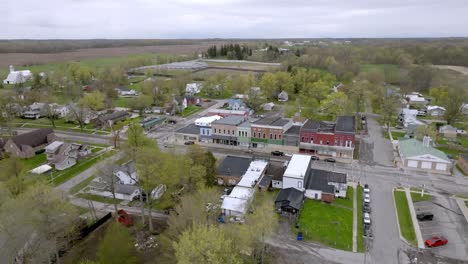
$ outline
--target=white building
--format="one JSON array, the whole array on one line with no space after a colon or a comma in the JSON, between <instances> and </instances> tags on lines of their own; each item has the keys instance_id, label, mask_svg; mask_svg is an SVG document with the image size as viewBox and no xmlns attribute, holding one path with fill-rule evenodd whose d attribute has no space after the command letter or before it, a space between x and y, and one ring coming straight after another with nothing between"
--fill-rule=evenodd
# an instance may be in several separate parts
<instances>
[{"instance_id":1,"label":"white building","mask_svg":"<svg viewBox=\"0 0 468 264\"><path fill-rule=\"evenodd\" d=\"M443 116L445 113L446 109L444 107L438 106L433 106L429 105L428 107L427 105L427 114L431 116Z\"/></svg>"},{"instance_id":2,"label":"white building","mask_svg":"<svg viewBox=\"0 0 468 264\"><path fill-rule=\"evenodd\" d=\"M3 82L5 84L16 84L23 83L31 79L32 79L32 74L30 70L27 70L15 71L14 67L11 64L10 67L10 71L7 77Z\"/></svg>"},{"instance_id":3,"label":"white building","mask_svg":"<svg viewBox=\"0 0 468 264\"><path fill-rule=\"evenodd\" d=\"M200 83L190 83L186 84L186 93L189 94L195 94L200 93L200 92L202 88L202 84Z\"/></svg>"},{"instance_id":4,"label":"white building","mask_svg":"<svg viewBox=\"0 0 468 264\"><path fill-rule=\"evenodd\" d=\"M415 92L412 93L405 96L405 97L410 105L424 105L428 102L427 101L422 95L422 94Z\"/></svg>"},{"instance_id":5,"label":"white building","mask_svg":"<svg viewBox=\"0 0 468 264\"><path fill-rule=\"evenodd\" d=\"M299 155L295 154L297 155L293 155L283 175L283 182L282 187L283 189L290 188L295 188L301 191L305 191L304 182L305 178L311 168L311 156L307 155Z\"/></svg>"},{"instance_id":6,"label":"white building","mask_svg":"<svg viewBox=\"0 0 468 264\"><path fill-rule=\"evenodd\" d=\"M236 187L234 187L230 195L224 198L221 208L225 216L230 216L243 217L246 213L255 193L255 186L257 185L264 173L268 164L267 161L260 160L256 160L251 162L249 167Z\"/></svg>"}]
</instances>

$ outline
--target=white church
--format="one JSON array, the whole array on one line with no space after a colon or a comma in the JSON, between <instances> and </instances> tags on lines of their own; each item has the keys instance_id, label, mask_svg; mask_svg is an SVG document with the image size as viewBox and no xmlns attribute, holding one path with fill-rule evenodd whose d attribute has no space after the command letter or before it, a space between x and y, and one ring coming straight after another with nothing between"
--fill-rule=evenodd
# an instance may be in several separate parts
<instances>
[{"instance_id":1,"label":"white church","mask_svg":"<svg viewBox=\"0 0 468 264\"><path fill-rule=\"evenodd\" d=\"M10 71L7 77L3 82L5 84L16 84L23 83L31 79L32 79L32 74L30 70L27 70L15 71L14 67L11 64L10 67Z\"/></svg>"}]
</instances>

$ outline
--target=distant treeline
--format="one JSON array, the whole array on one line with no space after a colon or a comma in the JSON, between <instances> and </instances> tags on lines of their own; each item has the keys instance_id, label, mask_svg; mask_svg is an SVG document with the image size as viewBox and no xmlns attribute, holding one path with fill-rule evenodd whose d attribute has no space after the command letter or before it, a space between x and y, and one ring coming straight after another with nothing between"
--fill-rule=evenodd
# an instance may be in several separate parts
<instances>
[{"instance_id":1,"label":"distant treeline","mask_svg":"<svg viewBox=\"0 0 468 264\"><path fill-rule=\"evenodd\" d=\"M227 59L242 60L247 59L248 56L252 56L252 49L248 47L248 46L244 44L242 46L236 43L237 44L224 44L219 47L219 48L215 45L212 46L207 49L205 56L209 58L226 57Z\"/></svg>"},{"instance_id":2,"label":"distant treeline","mask_svg":"<svg viewBox=\"0 0 468 264\"><path fill-rule=\"evenodd\" d=\"M0 53L54 53L71 51L80 49L97 48L110 48L115 47L138 46L147 46L170 45L187 45L200 44L206 40L126 40L91 39L93 40L0 40Z\"/></svg>"}]
</instances>

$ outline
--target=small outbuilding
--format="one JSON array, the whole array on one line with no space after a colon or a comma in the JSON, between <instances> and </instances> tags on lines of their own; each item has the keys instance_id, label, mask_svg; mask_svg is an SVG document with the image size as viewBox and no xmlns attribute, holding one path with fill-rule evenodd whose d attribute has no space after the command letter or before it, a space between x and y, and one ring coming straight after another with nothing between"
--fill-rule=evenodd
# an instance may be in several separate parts
<instances>
[{"instance_id":1,"label":"small outbuilding","mask_svg":"<svg viewBox=\"0 0 468 264\"><path fill-rule=\"evenodd\" d=\"M281 190L278 195L275 201L275 208L280 214L288 216L292 216L297 215L302 208L303 204L304 196L303 192L294 188L287 188Z\"/></svg>"}]
</instances>

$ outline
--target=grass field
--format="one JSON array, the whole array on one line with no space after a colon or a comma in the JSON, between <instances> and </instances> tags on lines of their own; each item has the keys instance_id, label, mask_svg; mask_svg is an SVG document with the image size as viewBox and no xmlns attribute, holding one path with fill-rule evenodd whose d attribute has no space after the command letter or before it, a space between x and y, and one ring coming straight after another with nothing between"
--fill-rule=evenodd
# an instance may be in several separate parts
<instances>
[{"instance_id":1,"label":"grass field","mask_svg":"<svg viewBox=\"0 0 468 264\"><path fill-rule=\"evenodd\" d=\"M306 199L303 209L299 217L299 226L305 240L311 240L319 242L325 245L344 250L351 251L352 249L352 235L353 215L352 208L345 208L331 204L328 204L317 201Z\"/></svg>"},{"instance_id":2,"label":"grass field","mask_svg":"<svg viewBox=\"0 0 468 264\"><path fill-rule=\"evenodd\" d=\"M74 186L74 187L70 189L70 193L72 194L76 194L77 193L87 186L93 181L95 177L93 176L90 177L82 181L78 184Z\"/></svg>"},{"instance_id":3,"label":"grass field","mask_svg":"<svg viewBox=\"0 0 468 264\"><path fill-rule=\"evenodd\" d=\"M119 204L123 201L122 200L110 198L111 197L104 197L102 196L85 193L80 193L76 195L77 197L89 200L91 200L103 203L112 204Z\"/></svg>"},{"instance_id":4,"label":"grass field","mask_svg":"<svg viewBox=\"0 0 468 264\"><path fill-rule=\"evenodd\" d=\"M190 116L191 115L201 110L203 108L201 107L192 105L188 105L187 108L182 111L181 115L184 117Z\"/></svg>"},{"instance_id":5,"label":"grass field","mask_svg":"<svg viewBox=\"0 0 468 264\"><path fill-rule=\"evenodd\" d=\"M428 201L432 200L432 196L428 194L423 194L425 195L421 197L421 194L419 193L413 193L412 191L411 195L413 203L414 203L422 201Z\"/></svg>"},{"instance_id":6,"label":"grass field","mask_svg":"<svg viewBox=\"0 0 468 264\"><path fill-rule=\"evenodd\" d=\"M391 135L392 133L393 140L397 140L404 137L407 134L404 132L399 132L391 131ZM385 131L384 133L384 137L388 139L389 139L389 136L387 132Z\"/></svg>"},{"instance_id":7,"label":"grass field","mask_svg":"<svg viewBox=\"0 0 468 264\"><path fill-rule=\"evenodd\" d=\"M357 248L358 252L365 252L365 248L364 233L364 225L363 221L360 220L363 219L363 203L361 202L363 199L363 187L359 185L356 190L357 192L357 198L356 196L357 202Z\"/></svg>"},{"instance_id":8,"label":"grass field","mask_svg":"<svg viewBox=\"0 0 468 264\"><path fill-rule=\"evenodd\" d=\"M395 203L397 208L397 212L398 218L401 234L407 241L413 245L416 245L416 238L412 220L409 209L408 203L405 192L399 191L394 191Z\"/></svg>"},{"instance_id":9,"label":"grass field","mask_svg":"<svg viewBox=\"0 0 468 264\"><path fill-rule=\"evenodd\" d=\"M447 147L436 147L436 149L438 149L442 151L448 155L451 155L452 157L452 159L458 159L459 154L464 153L468 153L468 152L463 151Z\"/></svg>"}]
</instances>

